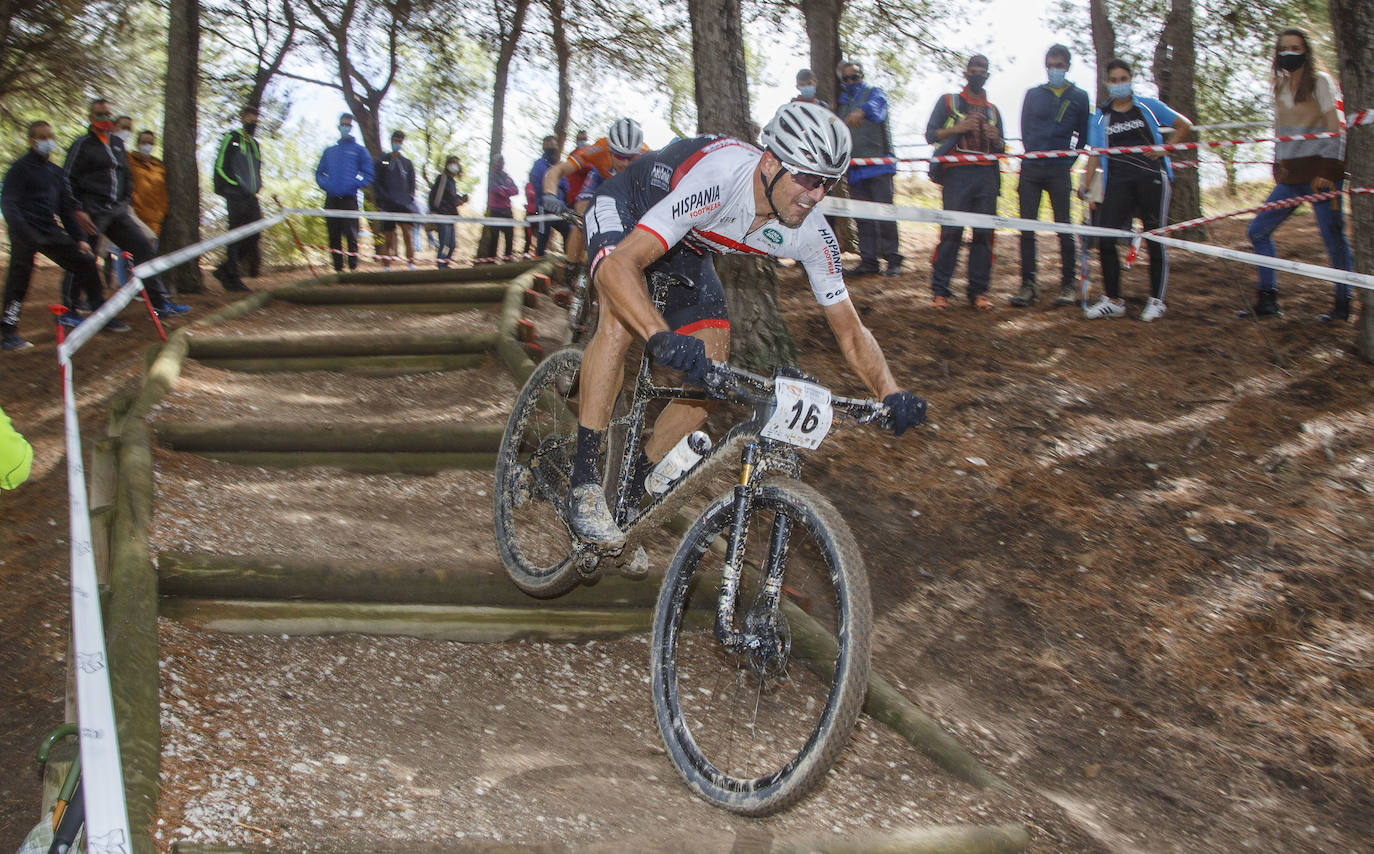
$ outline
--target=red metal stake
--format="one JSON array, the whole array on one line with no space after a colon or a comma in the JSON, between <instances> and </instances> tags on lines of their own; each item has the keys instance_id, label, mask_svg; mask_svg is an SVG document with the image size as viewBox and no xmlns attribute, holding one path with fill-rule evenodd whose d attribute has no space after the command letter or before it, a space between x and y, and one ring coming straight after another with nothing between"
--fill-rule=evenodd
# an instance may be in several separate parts
<instances>
[{"instance_id":1,"label":"red metal stake","mask_svg":"<svg viewBox=\"0 0 1374 854\"><path fill-rule=\"evenodd\" d=\"M288 217L286 223L292 235L293 240L305 259L313 277L318 276L311 260L291 221ZM274 194L272 197L279 209L282 207L279 198Z\"/></svg>"},{"instance_id":2,"label":"red metal stake","mask_svg":"<svg viewBox=\"0 0 1374 854\"><path fill-rule=\"evenodd\" d=\"M140 279L140 289L144 299L145 305L150 315L161 340L165 341L167 338L165 331L149 296Z\"/></svg>"}]
</instances>

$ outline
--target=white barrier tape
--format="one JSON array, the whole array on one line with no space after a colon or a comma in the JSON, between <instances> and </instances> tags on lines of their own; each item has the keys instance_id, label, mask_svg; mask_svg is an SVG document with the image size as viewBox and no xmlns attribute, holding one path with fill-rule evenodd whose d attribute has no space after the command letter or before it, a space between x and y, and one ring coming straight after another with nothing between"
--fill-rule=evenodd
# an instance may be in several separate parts
<instances>
[{"instance_id":1,"label":"white barrier tape","mask_svg":"<svg viewBox=\"0 0 1374 854\"><path fill-rule=\"evenodd\" d=\"M286 217L284 213L278 213L201 241L144 263L134 268L135 275L144 280L172 268L197 258L209 250L225 246L285 221Z\"/></svg>"},{"instance_id":2,"label":"white barrier tape","mask_svg":"<svg viewBox=\"0 0 1374 854\"><path fill-rule=\"evenodd\" d=\"M822 214L872 220L928 222L947 226L1026 231L1043 231L1135 240L1141 238L1152 240L1163 245L1196 253L1273 269L1332 282L1337 282L1374 290L1374 276L1220 247L1167 237L1159 234L1005 217L994 215L890 205L883 203L826 197L818 207Z\"/></svg>"},{"instance_id":3,"label":"white barrier tape","mask_svg":"<svg viewBox=\"0 0 1374 854\"><path fill-rule=\"evenodd\" d=\"M127 306L137 294L143 291L144 286L141 278L135 273L126 284L110 295L100 307L82 320L80 324L68 332L63 342L58 348L59 363L69 367L71 358L85 342L102 330L106 323ZM144 266L151 266L153 262L148 262Z\"/></svg>"},{"instance_id":4,"label":"white barrier tape","mask_svg":"<svg viewBox=\"0 0 1374 854\"><path fill-rule=\"evenodd\" d=\"M339 218L380 220L423 223L468 223L499 227L523 226L527 224L549 221L562 221L562 216L546 214L532 215L524 219L488 217L471 217L375 211L356 211L348 210L284 208L282 214Z\"/></svg>"},{"instance_id":5,"label":"white barrier tape","mask_svg":"<svg viewBox=\"0 0 1374 854\"><path fill-rule=\"evenodd\" d=\"M129 825L108 666L108 662L91 537L82 453L71 366L63 370L64 400L70 516L71 617L79 738L88 852L106 854L127 854L131 851Z\"/></svg>"}]
</instances>

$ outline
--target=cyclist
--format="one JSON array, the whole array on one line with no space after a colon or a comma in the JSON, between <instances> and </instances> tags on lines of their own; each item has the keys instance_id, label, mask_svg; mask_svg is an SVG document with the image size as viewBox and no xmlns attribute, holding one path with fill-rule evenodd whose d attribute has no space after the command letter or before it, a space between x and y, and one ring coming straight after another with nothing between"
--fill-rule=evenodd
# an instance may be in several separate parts
<instances>
[{"instance_id":1,"label":"cyclist","mask_svg":"<svg viewBox=\"0 0 1374 854\"><path fill-rule=\"evenodd\" d=\"M623 358L633 335L645 340L654 362L683 373L688 382L701 382L711 359L723 361L728 357L729 329L723 287L712 265L710 254L727 252L793 258L805 268L813 292L851 368L891 408L896 435L924 420L926 402L898 387L873 336L860 320L844 286L839 241L815 207L849 168L851 146L849 130L831 111L803 101L784 104L762 133L763 151L734 137L704 136L681 140L641 158L602 185L585 217L592 277L603 298L599 324L583 355L578 439L567 512L574 531L585 541L614 549L625 541L609 510L599 482L601 447L622 378ZM636 484L670 448L705 421L708 405L700 401L673 401L663 410L637 464ZM689 278L695 287L671 287L661 315L648 296L645 271L672 272Z\"/></svg>"},{"instance_id":2,"label":"cyclist","mask_svg":"<svg viewBox=\"0 0 1374 854\"><path fill-rule=\"evenodd\" d=\"M623 170L640 155L651 150L643 142L643 133L638 123L628 118L620 118L608 128L607 136L577 148L563 161L551 167L544 173L540 207L547 214L561 214L575 208L579 214L585 211L587 203L581 199L583 185L591 179L597 181L604 180ZM581 264L586 258L583 231L574 227L566 240L566 257L570 264ZM572 206L558 197L559 182L566 178L569 183L567 198L574 201Z\"/></svg>"}]
</instances>

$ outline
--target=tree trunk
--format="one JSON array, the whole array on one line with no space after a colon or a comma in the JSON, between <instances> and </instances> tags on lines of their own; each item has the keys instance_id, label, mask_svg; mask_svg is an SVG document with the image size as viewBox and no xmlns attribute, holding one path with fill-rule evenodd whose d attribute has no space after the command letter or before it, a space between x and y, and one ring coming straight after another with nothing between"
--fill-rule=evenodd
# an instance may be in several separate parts
<instances>
[{"instance_id":1,"label":"tree trunk","mask_svg":"<svg viewBox=\"0 0 1374 854\"><path fill-rule=\"evenodd\" d=\"M1374 41L1369 38L1374 29L1374 0L1330 0L1329 7L1340 64L1340 75L1346 107L1351 113L1374 106ZM1356 195L1349 198L1352 222L1352 244L1355 270L1374 275L1374 195ZM1350 127L1347 140L1347 159L1351 185L1357 187L1374 186L1374 125ZM1357 343L1357 351L1366 361L1374 362L1374 290L1355 288L1360 304Z\"/></svg>"},{"instance_id":2,"label":"tree trunk","mask_svg":"<svg viewBox=\"0 0 1374 854\"><path fill-rule=\"evenodd\" d=\"M563 151L566 140L571 108L572 92L569 68L570 62L570 53L564 21L565 0L549 0L548 6L552 24L552 40L555 51L558 79L558 108L553 127L553 133L557 140L559 151Z\"/></svg>"},{"instance_id":3,"label":"tree trunk","mask_svg":"<svg viewBox=\"0 0 1374 854\"><path fill-rule=\"evenodd\" d=\"M836 105L839 91L837 77L838 65L841 60L840 20L845 0L801 0L801 8L808 37L811 68L816 75L818 97L832 105Z\"/></svg>"},{"instance_id":4,"label":"tree trunk","mask_svg":"<svg viewBox=\"0 0 1374 854\"><path fill-rule=\"evenodd\" d=\"M754 139L750 120L740 0L687 0L692 27L694 77L699 133L725 133L746 140ZM754 369L765 370L781 363L796 363L796 348L779 313L773 260L743 256L724 256L714 262L725 286L732 333L732 359Z\"/></svg>"},{"instance_id":5,"label":"tree trunk","mask_svg":"<svg viewBox=\"0 0 1374 854\"><path fill-rule=\"evenodd\" d=\"M488 175L495 169L496 158L502 155L504 128L504 110L510 65L518 42L523 32L524 22L530 0L516 0L512 9L509 28L503 32L495 73L493 92L491 143L489 148Z\"/></svg>"},{"instance_id":6,"label":"tree trunk","mask_svg":"<svg viewBox=\"0 0 1374 854\"><path fill-rule=\"evenodd\" d=\"M1089 0L1090 19L1097 71L1096 92L1098 105L1107 103L1106 78L1105 67L1115 57L1116 49L1116 33L1108 14L1107 0Z\"/></svg>"},{"instance_id":7,"label":"tree trunk","mask_svg":"<svg viewBox=\"0 0 1374 854\"><path fill-rule=\"evenodd\" d=\"M1193 0L1172 0L1170 11L1155 49L1153 67L1161 98L1165 103L1194 122L1198 121L1195 82L1196 59ZM1181 168L1175 170L1169 217L1173 223L1202 217L1199 168ZM1178 233L1184 239L1205 240L1206 229L1200 226ZM1197 160L1197 156L1185 158Z\"/></svg>"},{"instance_id":8,"label":"tree trunk","mask_svg":"<svg viewBox=\"0 0 1374 854\"><path fill-rule=\"evenodd\" d=\"M171 0L169 5L168 64L165 85L165 110L163 140L169 205L159 241L159 253L165 254L200 241L200 203L198 165L196 158L199 36L199 0ZM192 262L162 273L164 283L179 293L200 293L205 290L198 263Z\"/></svg>"}]
</instances>

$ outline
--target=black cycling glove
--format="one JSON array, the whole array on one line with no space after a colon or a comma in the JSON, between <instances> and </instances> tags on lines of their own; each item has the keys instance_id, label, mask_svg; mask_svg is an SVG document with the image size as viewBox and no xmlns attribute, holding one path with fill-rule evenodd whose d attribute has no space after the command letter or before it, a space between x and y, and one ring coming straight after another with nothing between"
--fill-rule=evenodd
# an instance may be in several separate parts
<instances>
[{"instance_id":1,"label":"black cycling glove","mask_svg":"<svg viewBox=\"0 0 1374 854\"><path fill-rule=\"evenodd\" d=\"M647 342L648 352L656 364L681 372L689 382L702 383L710 363L706 355L704 343L701 339L669 331L659 331L650 336Z\"/></svg>"},{"instance_id":2,"label":"black cycling glove","mask_svg":"<svg viewBox=\"0 0 1374 854\"><path fill-rule=\"evenodd\" d=\"M901 436L908 428L919 425L925 421L927 405L925 400L912 393L904 391L899 391L886 396L882 402L890 409L891 426L896 436Z\"/></svg>"},{"instance_id":3,"label":"black cycling glove","mask_svg":"<svg viewBox=\"0 0 1374 854\"><path fill-rule=\"evenodd\" d=\"M571 209L555 194L546 193L541 196L540 205L541 209L544 213L554 215L560 215L568 213Z\"/></svg>"}]
</instances>

